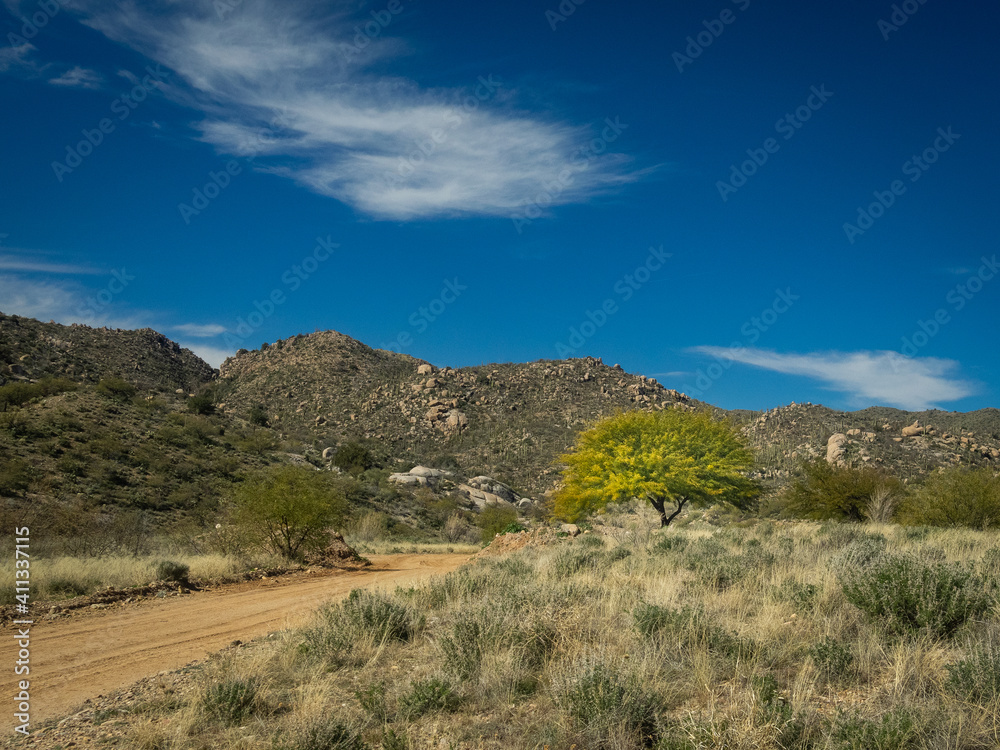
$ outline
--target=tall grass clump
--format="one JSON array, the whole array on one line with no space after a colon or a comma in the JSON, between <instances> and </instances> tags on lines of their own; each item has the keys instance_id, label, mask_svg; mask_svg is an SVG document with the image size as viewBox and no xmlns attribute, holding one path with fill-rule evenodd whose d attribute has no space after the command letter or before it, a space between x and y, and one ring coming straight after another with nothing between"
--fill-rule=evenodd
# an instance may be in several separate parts
<instances>
[{"instance_id":1,"label":"tall grass clump","mask_svg":"<svg viewBox=\"0 0 1000 750\"><path fill-rule=\"evenodd\" d=\"M227 726L238 725L263 709L265 705L262 699L259 682L254 679L228 679L208 685L202 696L202 707L209 717Z\"/></svg>"},{"instance_id":2,"label":"tall grass clump","mask_svg":"<svg viewBox=\"0 0 1000 750\"><path fill-rule=\"evenodd\" d=\"M589 748L599 749L628 746L653 747L659 738L657 717L660 706L658 698L642 687L636 679L625 676L604 664L585 669L569 681L560 697L562 704L581 731Z\"/></svg>"},{"instance_id":3,"label":"tall grass clump","mask_svg":"<svg viewBox=\"0 0 1000 750\"><path fill-rule=\"evenodd\" d=\"M886 552L884 545L867 541L850 545L832 563L846 599L891 632L903 635L925 631L934 636L948 637L967 622L983 615L994 603L993 595L983 579L964 567L942 562L926 562L910 554Z\"/></svg>"}]
</instances>

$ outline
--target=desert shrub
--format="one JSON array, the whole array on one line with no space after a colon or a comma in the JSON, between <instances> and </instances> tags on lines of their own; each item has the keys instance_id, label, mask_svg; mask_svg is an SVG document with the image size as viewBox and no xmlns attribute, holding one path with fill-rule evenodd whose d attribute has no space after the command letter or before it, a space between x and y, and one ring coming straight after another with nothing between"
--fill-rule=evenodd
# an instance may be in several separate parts
<instances>
[{"instance_id":1,"label":"desert shrub","mask_svg":"<svg viewBox=\"0 0 1000 750\"><path fill-rule=\"evenodd\" d=\"M756 698L757 715L756 719L759 724L772 726L776 733L773 739L774 746L778 748L788 748L799 747L806 730L805 722L799 717L795 716L792 707L781 695L779 685L771 672L752 676L750 686Z\"/></svg>"},{"instance_id":2,"label":"desert shrub","mask_svg":"<svg viewBox=\"0 0 1000 750\"><path fill-rule=\"evenodd\" d=\"M797 477L785 490L781 499L785 513L797 517L819 520L837 520L860 522L868 518L869 507L873 499L889 495L903 495L903 485L898 479L873 468L854 468L830 464L823 457L803 463L799 468Z\"/></svg>"},{"instance_id":3,"label":"desert shrub","mask_svg":"<svg viewBox=\"0 0 1000 750\"><path fill-rule=\"evenodd\" d=\"M226 725L237 725L258 712L263 708L259 683L252 679L227 679L208 686L202 694L202 706L206 714Z\"/></svg>"},{"instance_id":4,"label":"desert shrub","mask_svg":"<svg viewBox=\"0 0 1000 750\"><path fill-rule=\"evenodd\" d=\"M262 404L257 403L251 406L248 416L248 421L253 425L261 427L265 427L269 426L269 419L266 410Z\"/></svg>"},{"instance_id":5,"label":"desert shrub","mask_svg":"<svg viewBox=\"0 0 1000 750\"><path fill-rule=\"evenodd\" d=\"M427 678L429 679L415 681L411 683L410 691L401 698L401 704L409 717L414 718L431 712L456 710L459 703L459 698L448 681L437 678Z\"/></svg>"},{"instance_id":6,"label":"desert shrub","mask_svg":"<svg viewBox=\"0 0 1000 750\"><path fill-rule=\"evenodd\" d=\"M655 553L667 553L677 551L682 551L688 546L689 541L686 537L678 536L664 536L651 546L651 551Z\"/></svg>"},{"instance_id":7,"label":"desert shrub","mask_svg":"<svg viewBox=\"0 0 1000 750\"><path fill-rule=\"evenodd\" d=\"M77 384L70 380L63 378L44 378L35 383L13 382L0 386L0 411L5 411L10 407L20 406L34 399L57 394L63 392L76 390Z\"/></svg>"},{"instance_id":8,"label":"desert shrub","mask_svg":"<svg viewBox=\"0 0 1000 750\"><path fill-rule=\"evenodd\" d=\"M355 692L355 696L364 711L376 722L384 724L389 721L389 711L386 696L386 682L378 682L370 685L366 688Z\"/></svg>"},{"instance_id":9,"label":"desert shrub","mask_svg":"<svg viewBox=\"0 0 1000 750\"><path fill-rule=\"evenodd\" d=\"M585 548L598 549L605 547L605 542L603 538L594 534L587 534L580 537L577 541L578 545Z\"/></svg>"},{"instance_id":10,"label":"desert shrub","mask_svg":"<svg viewBox=\"0 0 1000 750\"><path fill-rule=\"evenodd\" d=\"M289 733L283 732L274 743L277 750L363 750L367 747L363 741L360 733L331 717L320 717L303 725L299 725Z\"/></svg>"},{"instance_id":11,"label":"desert shrub","mask_svg":"<svg viewBox=\"0 0 1000 750\"><path fill-rule=\"evenodd\" d=\"M636 679L627 679L607 667L597 666L586 671L570 683L560 697L568 712L583 731L590 742L587 746L594 748L612 747L615 743L627 738L637 742L643 747L651 747L658 741L657 718L659 703L656 697L641 687Z\"/></svg>"},{"instance_id":12,"label":"desert shrub","mask_svg":"<svg viewBox=\"0 0 1000 750\"><path fill-rule=\"evenodd\" d=\"M203 415L208 415L215 412L215 404L211 395L206 393L193 396L188 399L186 405L188 410L194 414Z\"/></svg>"},{"instance_id":13,"label":"desert shrub","mask_svg":"<svg viewBox=\"0 0 1000 750\"><path fill-rule=\"evenodd\" d=\"M832 734L833 746L839 750L906 750L920 746L920 731L918 723L910 712L904 709L895 709L874 720L856 715L843 715L837 718Z\"/></svg>"},{"instance_id":14,"label":"desert shrub","mask_svg":"<svg viewBox=\"0 0 1000 750\"><path fill-rule=\"evenodd\" d=\"M824 678L830 680L840 679L848 675L853 663L853 656L848 646L826 635L821 641L810 646L809 653L817 669Z\"/></svg>"},{"instance_id":15,"label":"desert shrub","mask_svg":"<svg viewBox=\"0 0 1000 750\"><path fill-rule=\"evenodd\" d=\"M925 562L912 555L889 553L868 541L851 545L832 562L846 599L893 633L910 634L923 630L937 636L949 636L966 622L985 613L993 603L992 593L978 576L961 566L938 562Z\"/></svg>"},{"instance_id":16,"label":"desert shrub","mask_svg":"<svg viewBox=\"0 0 1000 750\"><path fill-rule=\"evenodd\" d=\"M111 400L122 402L128 401L136 395L137 391L136 386L120 378L111 377L103 379L95 386L95 391L100 395Z\"/></svg>"},{"instance_id":17,"label":"desert shrub","mask_svg":"<svg viewBox=\"0 0 1000 750\"><path fill-rule=\"evenodd\" d=\"M757 646L752 641L740 637L709 621L702 610L689 607L674 609L643 603L633 611L633 618L640 633L647 638L658 638L673 644L682 651L701 646L713 653L733 658L749 657L757 651Z\"/></svg>"},{"instance_id":18,"label":"desert shrub","mask_svg":"<svg viewBox=\"0 0 1000 750\"><path fill-rule=\"evenodd\" d=\"M339 446L332 457L332 464L349 473L357 475L376 466L376 461L370 450L359 442L351 441Z\"/></svg>"},{"instance_id":19,"label":"desert shrub","mask_svg":"<svg viewBox=\"0 0 1000 750\"><path fill-rule=\"evenodd\" d=\"M441 646L444 657L444 669L448 672L454 674L461 680L469 680L477 676L479 672L484 652L484 636L481 623L476 619L469 617L463 617L453 625L452 635L441 639Z\"/></svg>"},{"instance_id":20,"label":"desert shrub","mask_svg":"<svg viewBox=\"0 0 1000 750\"><path fill-rule=\"evenodd\" d=\"M468 522L464 514L457 512L453 512L447 519L444 526L444 534L446 539L451 543L462 542L473 543L480 540L480 534L478 529Z\"/></svg>"},{"instance_id":21,"label":"desert shrub","mask_svg":"<svg viewBox=\"0 0 1000 750\"><path fill-rule=\"evenodd\" d=\"M776 599L790 603L800 612L811 612L817 601L820 589L816 584L800 582L792 578L787 578L775 590L774 594Z\"/></svg>"},{"instance_id":22,"label":"desert shrub","mask_svg":"<svg viewBox=\"0 0 1000 750\"><path fill-rule=\"evenodd\" d=\"M29 488L34 475L32 465L20 458L12 458L0 462L0 495L18 495Z\"/></svg>"},{"instance_id":23,"label":"desert shrub","mask_svg":"<svg viewBox=\"0 0 1000 750\"><path fill-rule=\"evenodd\" d=\"M900 508L900 518L904 523L928 526L965 526L985 529L1000 526L1000 478L989 468L972 469L957 467L941 473L933 473Z\"/></svg>"},{"instance_id":24,"label":"desert shrub","mask_svg":"<svg viewBox=\"0 0 1000 750\"><path fill-rule=\"evenodd\" d=\"M598 551L591 549L577 549L570 548L561 550L552 560L553 571L557 577L564 578L573 576L583 571L598 569L603 556Z\"/></svg>"},{"instance_id":25,"label":"desert shrub","mask_svg":"<svg viewBox=\"0 0 1000 750\"><path fill-rule=\"evenodd\" d=\"M46 582L45 587L49 595L72 597L86 595L100 586L100 581L97 579L86 579L82 580L77 578L59 576L51 578Z\"/></svg>"},{"instance_id":26,"label":"desert shrub","mask_svg":"<svg viewBox=\"0 0 1000 750\"><path fill-rule=\"evenodd\" d=\"M948 677L946 684L950 692L964 699L979 703L995 702L1000 696L1000 647L991 643L974 647L965 658L955 663L947 665Z\"/></svg>"},{"instance_id":27,"label":"desert shrub","mask_svg":"<svg viewBox=\"0 0 1000 750\"><path fill-rule=\"evenodd\" d=\"M379 592L359 589L353 589L342 605L341 610L345 621L355 628L357 632L371 635L378 641L389 640L408 641L412 635L409 610L389 597Z\"/></svg>"},{"instance_id":28,"label":"desert shrub","mask_svg":"<svg viewBox=\"0 0 1000 750\"><path fill-rule=\"evenodd\" d=\"M480 528L482 542L487 545L498 534L503 533L504 529L517 522L517 513L514 508L506 506L491 505L484 508L476 519L476 525Z\"/></svg>"},{"instance_id":29,"label":"desert shrub","mask_svg":"<svg viewBox=\"0 0 1000 750\"><path fill-rule=\"evenodd\" d=\"M187 583L190 572L190 568L188 565L168 560L164 560L157 563L156 573L157 579L160 580L181 583Z\"/></svg>"}]
</instances>

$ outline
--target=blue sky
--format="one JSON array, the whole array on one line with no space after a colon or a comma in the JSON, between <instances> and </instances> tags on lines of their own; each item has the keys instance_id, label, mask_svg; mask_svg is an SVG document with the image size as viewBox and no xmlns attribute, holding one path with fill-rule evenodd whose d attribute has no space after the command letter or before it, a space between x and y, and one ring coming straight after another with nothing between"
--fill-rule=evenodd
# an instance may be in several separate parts
<instances>
[{"instance_id":1,"label":"blue sky","mask_svg":"<svg viewBox=\"0 0 1000 750\"><path fill-rule=\"evenodd\" d=\"M368 2L5 0L0 15L0 169L0 310L47 320L158 329L217 365L232 351L328 328L444 366L592 355L726 408L764 409L797 400L851 410L875 404L956 410L996 406L1000 382L996 326L1000 305L998 92L997 9L964 0L809 4L752 0L676 3L528 0L491 4L397 0Z\"/></svg>"}]
</instances>

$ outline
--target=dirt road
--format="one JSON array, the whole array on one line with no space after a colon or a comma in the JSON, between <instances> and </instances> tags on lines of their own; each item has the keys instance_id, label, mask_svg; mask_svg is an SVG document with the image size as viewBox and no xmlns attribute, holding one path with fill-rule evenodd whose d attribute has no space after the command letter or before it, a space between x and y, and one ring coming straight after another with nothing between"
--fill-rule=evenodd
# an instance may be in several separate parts
<instances>
[{"instance_id":1,"label":"dirt road","mask_svg":"<svg viewBox=\"0 0 1000 750\"><path fill-rule=\"evenodd\" d=\"M115 690L156 672L175 669L228 645L235 639L248 640L272 631L303 624L322 601L344 597L352 588L405 585L456 569L470 557L463 554L408 554L371 556L373 566L363 571L333 571L321 575L276 578L142 603L138 605L54 621L36 621L30 632L31 665L30 684L32 724L67 712L87 698ZM17 690L12 664L17 658L13 626L3 632L5 661L0 673L0 695L12 702Z\"/></svg>"}]
</instances>

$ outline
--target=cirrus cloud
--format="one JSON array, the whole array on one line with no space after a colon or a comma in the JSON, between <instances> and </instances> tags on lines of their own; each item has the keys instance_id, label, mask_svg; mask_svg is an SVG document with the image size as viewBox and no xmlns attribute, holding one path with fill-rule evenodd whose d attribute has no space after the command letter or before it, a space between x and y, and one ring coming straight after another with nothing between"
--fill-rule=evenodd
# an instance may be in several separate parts
<instances>
[{"instance_id":1,"label":"cirrus cloud","mask_svg":"<svg viewBox=\"0 0 1000 750\"><path fill-rule=\"evenodd\" d=\"M802 354L786 354L761 349L700 346L691 350L699 353L785 374L805 376L820 381L826 388L848 394L856 403L867 405L889 405L908 410L919 411L935 408L939 404L964 398L976 392L975 384L958 377L959 363L953 360L929 357L906 357L892 351L825 352Z\"/></svg>"}]
</instances>

